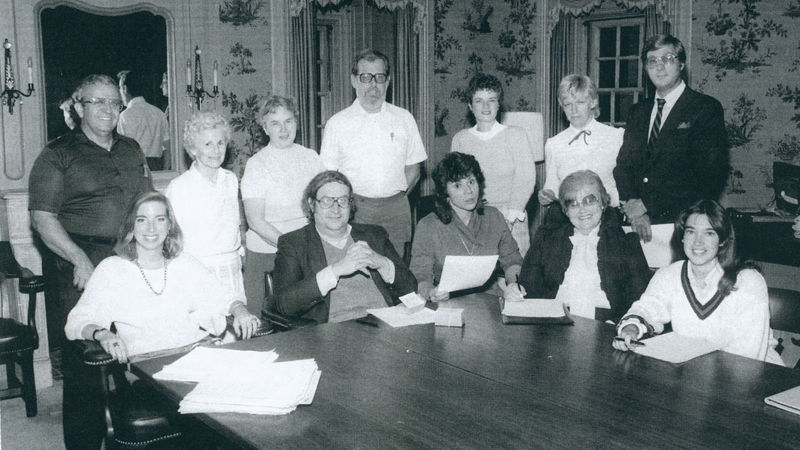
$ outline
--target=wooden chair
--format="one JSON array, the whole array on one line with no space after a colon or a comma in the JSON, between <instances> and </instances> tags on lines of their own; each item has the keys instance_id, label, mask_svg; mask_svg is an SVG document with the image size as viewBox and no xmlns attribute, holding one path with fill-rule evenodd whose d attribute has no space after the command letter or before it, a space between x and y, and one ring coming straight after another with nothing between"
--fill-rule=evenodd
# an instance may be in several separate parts
<instances>
[{"instance_id":1,"label":"wooden chair","mask_svg":"<svg viewBox=\"0 0 800 450\"><path fill-rule=\"evenodd\" d=\"M0 399L6 399L20 397L24 400L27 417L35 417L38 412L33 364L33 352L39 347L39 338L35 322L36 302L36 293L44 291L44 280L42 276L36 276L29 270L20 266L14 257L9 242L0 242L0 286L8 279L18 278L19 282L18 292L28 295L27 322L23 324L12 318L0 318L0 364L6 365L7 388L0 390ZM21 380L17 375L16 365L20 366Z\"/></svg>"},{"instance_id":2,"label":"wooden chair","mask_svg":"<svg viewBox=\"0 0 800 450\"><path fill-rule=\"evenodd\" d=\"M76 345L85 365L95 368L102 387L106 432L105 449L136 449L156 447L169 448L183 447L183 432L185 425L175 407L168 402L164 396L154 391L148 383L141 380L129 381L125 374L126 366L120 364L109 354L105 352L98 342L91 340L70 341L69 345ZM262 336L271 332L262 326L253 337ZM232 319L229 318L228 325L231 332Z\"/></svg>"}]
</instances>

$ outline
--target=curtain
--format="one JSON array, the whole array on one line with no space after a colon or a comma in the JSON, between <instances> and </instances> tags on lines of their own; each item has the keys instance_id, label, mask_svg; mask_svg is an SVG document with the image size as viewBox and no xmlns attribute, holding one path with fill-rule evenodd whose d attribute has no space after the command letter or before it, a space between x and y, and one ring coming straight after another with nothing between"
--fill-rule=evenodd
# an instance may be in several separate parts
<instances>
[{"instance_id":1,"label":"curtain","mask_svg":"<svg viewBox=\"0 0 800 450\"><path fill-rule=\"evenodd\" d=\"M558 103L558 84L563 77L578 70L575 61L575 56L578 52L578 43L575 37L578 33L578 29L581 25L578 18L568 13L561 13L561 16L552 32L550 43L549 100L548 108L550 112L546 126L547 136L553 136L567 127L567 122Z\"/></svg>"},{"instance_id":2,"label":"curtain","mask_svg":"<svg viewBox=\"0 0 800 450\"><path fill-rule=\"evenodd\" d=\"M315 74L315 41L314 37L315 27L315 8L311 5L307 8L302 8L296 16L291 16L291 35L293 56L291 69L293 90L292 95L296 99L299 114L298 121L298 131L300 135L300 143L305 147L315 149L319 148L319 133L316 125L318 121L316 116L319 109L318 100L316 96L317 88L317 82Z\"/></svg>"},{"instance_id":3,"label":"curtain","mask_svg":"<svg viewBox=\"0 0 800 450\"><path fill-rule=\"evenodd\" d=\"M392 68L393 104L409 110L417 118L418 84L419 65L418 60L418 41L416 33L412 32L409 25L413 24L415 12L410 8L394 11L394 30L396 54L396 65Z\"/></svg>"}]
</instances>

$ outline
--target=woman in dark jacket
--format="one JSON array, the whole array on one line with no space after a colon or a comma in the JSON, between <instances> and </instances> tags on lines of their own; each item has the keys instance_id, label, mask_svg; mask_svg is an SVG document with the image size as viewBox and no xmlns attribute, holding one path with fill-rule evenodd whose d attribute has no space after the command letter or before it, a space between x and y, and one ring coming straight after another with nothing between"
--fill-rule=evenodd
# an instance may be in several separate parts
<instances>
[{"instance_id":1,"label":"woman in dark jacket","mask_svg":"<svg viewBox=\"0 0 800 450\"><path fill-rule=\"evenodd\" d=\"M651 275L637 235L623 233L614 208L608 208L609 196L598 175L591 171L585 170L572 173L563 180L559 190L559 200L564 214L569 218L569 222L556 227L543 227L537 232L530 250L525 257L520 276L520 282L530 298L557 298L570 307L571 314L601 320L617 321L640 296L646 287Z\"/></svg>"}]
</instances>

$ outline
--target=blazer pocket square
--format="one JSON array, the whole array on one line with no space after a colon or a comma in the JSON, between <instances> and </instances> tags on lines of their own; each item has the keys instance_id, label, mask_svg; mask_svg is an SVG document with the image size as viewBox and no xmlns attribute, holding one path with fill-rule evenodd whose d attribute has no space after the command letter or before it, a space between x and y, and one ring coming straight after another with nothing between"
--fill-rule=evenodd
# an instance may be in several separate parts
<instances>
[{"instance_id":1,"label":"blazer pocket square","mask_svg":"<svg viewBox=\"0 0 800 450\"><path fill-rule=\"evenodd\" d=\"M688 122L683 122L678 125L678 129L687 129L691 128L691 124Z\"/></svg>"}]
</instances>

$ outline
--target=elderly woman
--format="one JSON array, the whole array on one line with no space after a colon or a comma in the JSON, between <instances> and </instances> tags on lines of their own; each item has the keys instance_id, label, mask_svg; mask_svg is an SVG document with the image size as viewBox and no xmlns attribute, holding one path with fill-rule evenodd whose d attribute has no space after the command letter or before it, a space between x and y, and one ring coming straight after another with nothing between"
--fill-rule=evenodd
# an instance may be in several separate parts
<instances>
[{"instance_id":1,"label":"elderly woman","mask_svg":"<svg viewBox=\"0 0 800 450\"><path fill-rule=\"evenodd\" d=\"M520 250L521 254L525 254L530 244L527 218L525 208L535 186L535 163L525 132L520 127L507 126L498 122L498 114L502 111L503 90L501 82L495 77L490 75L478 74L470 81L467 92L469 121L475 126L460 131L453 138L450 151L474 155L485 174L486 180L485 198L488 205L494 207L502 213Z\"/></svg>"},{"instance_id":2,"label":"elderly woman","mask_svg":"<svg viewBox=\"0 0 800 450\"><path fill-rule=\"evenodd\" d=\"M598 97L596 87L589 77L583 75L569 74L561 80L558 90L558 101L570 124L569 128L546 141L545 148L545 184L538 194L540 205L548 205L552 202L558 200L556 196L560 186L566 176L578 170L591 170L598 174L610 197L610 206L619 207L619 196L613 174L617 155L622 144L624 129L616 128L598 122L594 119L599 116Z\"/></svg>"},{"instance_id":3,"label":"elderly woman","mask_svg":"<svg viewBox=\"0 0 800 450\"><path fill-rule=\"evenodd\" d=\"M171 181L165 192L175 213L175 217L183 232L183 250L203 263L235 295L237 300L246 303L241 263L242 250L240 230L241 220L238 196L238 180L235 174L221 167L231 135L231 129L226 119L215 112L198 112L185 122L183 134L184 148L193 160L189 170Z\"/></svg>"},{"instance_id":4,"label":"elderly woman","mask_svg":"<svg viewBox=\"0 0 800 450\"><path fill-rule=\"evenodd\" d=\"M634 234L625 234L618 221L616 211L608 207L610 200L601 178L592 171L585 170L569 174L560 185L558 196L561 208L570 221L556 227L541 227L535 236L532 246L523 263L520 282L531 298L554 298L563 301L570 309L571 314L593 319L617 321L646 288L650 273L638 237Z\"/></svg>"},{"instance_id":5,"label":"elderly woman","mask_svg":"<svg viewBox=\"0 0 800 450\"><path fill-rule=\"evenodd\" d=\"M613 343L614 348L625 351L634 348L636 340L648 334L661 333L666 323L671 323L673 332L685 336L704 339L718 345L724 351L750 358L783 365L775 349L769 323L770 318L768 292L764 278L752 265L738 261L735 251L736 246L734 229L723 207L713 200L700 200L679 214L673 239L676 246L680 241L684 258L658 271L639 300L634 303L617 327L618 338Z\"/></svg>"},{"instance_id":6,"label":"elderly woman","mask_svg":"<svg viewBox=\"0 0 800 450\"><path fill-rule=\"evenodd\" d=\"M396 305L400 296L416 291L416 279L400 259L382 226L349 223L354 213L351 184L344 175L336 171L325 171L314 177L308 185L303 196L303 207L312 222L300 229L286 234L279 239L274 275L276 306L281 314L303 317L319 323L338 322L365 316L367 309Z\"/></svg>"},{"instance_id":7,"label":"elderly woman","mask_svg":"<svg viewBox=\"0 0 800 450\"><path fill-rule=\"evenodd\" d=\"M487 255L499 255L498 261L508 283L503 289L505 297L511 299L519 299L525 294L520 292L516 281L522 259L503 215L496 208L483 205L484 175L475 157L457 152L449 154L437 165L432 174L435 185L435 212L428 215L419 222L416 229L412 249L411 270L419 282L418 292L430 301L446 301L451 293L439 291L437 286L446 255L472 256Z\"/></svg>"},{"instance_id":8,"label":"elderly woman","mask_svg":"<svg viewBox=\"0 0 800 450\"><path fill-rule=\"evenodd\" d=\"M249 338L259 326L259 320L248 312L234 294L217 281L201 263L187 253L182 253L182 234L166 198L158 192L144 192L134 199L119 230L115 251L118 255L104 259L94 271L79 301L69 314L65 328L66 337L71 340L97 340L102 348L120 362L127 362L131 357L165 349L182 347L202 340L209 335L219 335L226 329L225 315L233 314L235 332L244 338ZM92 381L97 379L83 369L80 362L71 359L63 363L73 369L64 372L64 419L77 417L86 424L85 429L95 433L94 440L98 449L104 432L102 403L97 397L98 392Z\"/></svg>"},{"instance_id":9,"label":"elderly woman","mask_svg":"<svg viewBox=\"0 0 800 450\"><path fill-rule=\"evenodd\" d=\"M290 99L278 96L270 96L263 104L260 111L260 122L269 139L269 144L249 159L241 183L241 190L248 227L246 238L245 290L248 298L256 307L261 308L265 297L265 275L274 269L278 238L283 234L304 227L309 222L303 210L302 192L313 177L324 169L317 152L294 143L297 131L297 110L294 102Z\"/></svg>"}]
</instances>

